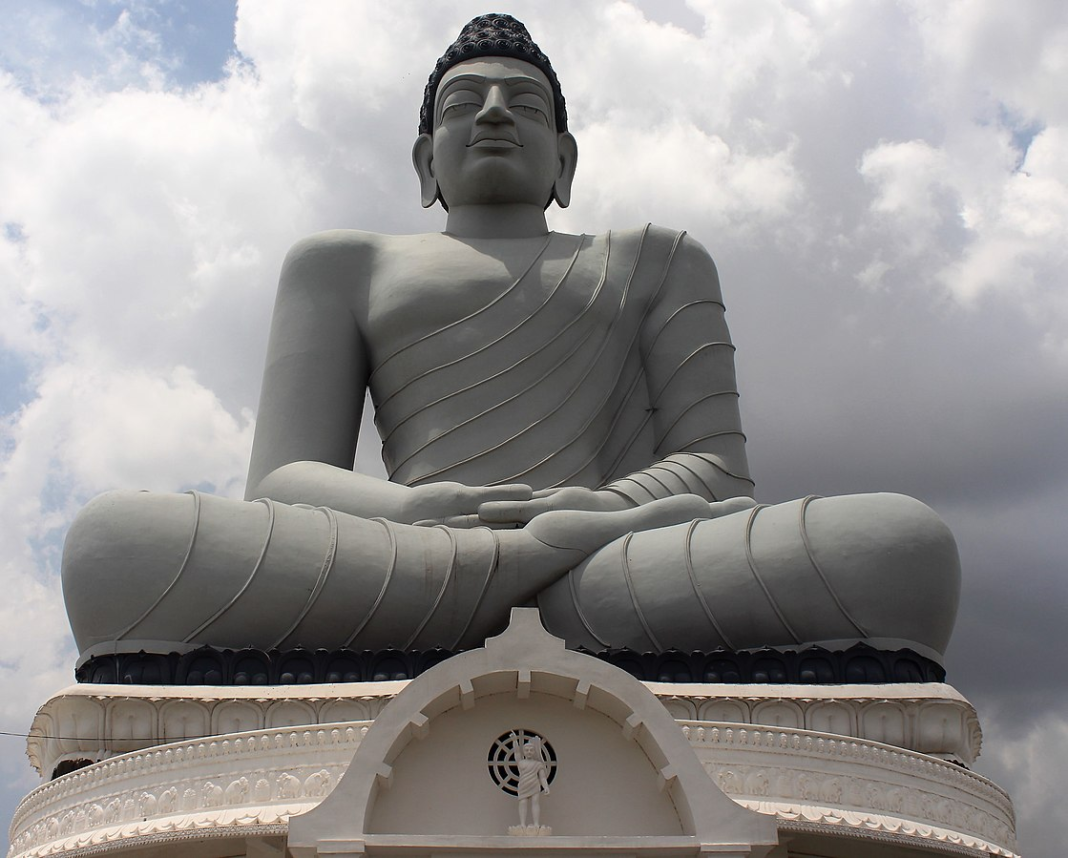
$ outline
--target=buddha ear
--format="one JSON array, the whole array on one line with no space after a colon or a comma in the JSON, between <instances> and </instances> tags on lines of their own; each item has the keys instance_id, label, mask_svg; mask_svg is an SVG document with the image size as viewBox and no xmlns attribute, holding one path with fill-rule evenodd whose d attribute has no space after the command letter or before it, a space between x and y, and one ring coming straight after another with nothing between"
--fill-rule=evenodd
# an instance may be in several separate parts
<instances>
[{"instance_id":1,"label":"buddha ear","mask_svg":"<svg viewBox=\"0 0 1068 858\"><path fill-rule=\"evenodd\" d=\"M570 133L565 132L558 135L559 171L553 189L553 198L561 208L566 208L570 202L572 184L577 164L577 143L575 139Z\"/></svg>"},{"instance_id":2,"label":"buddha ear","mask_svg":"<svg viewBox=\"0 0 1068 858\"><path fill-rule=\"evenodd\" d=\"M432 207L439 197L439 191L437 182L433 172L433 144L431 135L424 133L419 135L413 147L412 155L413 163L419 177L422 207L427 208Z\"/></svg>"}]
</instances>

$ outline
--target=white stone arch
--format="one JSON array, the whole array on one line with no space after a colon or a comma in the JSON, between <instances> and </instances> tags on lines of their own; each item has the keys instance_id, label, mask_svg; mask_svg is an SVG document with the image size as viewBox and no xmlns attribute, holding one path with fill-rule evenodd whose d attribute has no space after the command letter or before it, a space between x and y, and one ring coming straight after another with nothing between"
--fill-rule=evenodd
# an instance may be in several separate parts
<instances>
[{"instance_id":1,"label":"white stone arch","mask_svg":"<svg viewBox=\"0 0 1068 858\"><path fill-rule=\"evenodd\" d=\"M695 703L692 699L680 697L668 697L666 698L660 698L662 703L669 713L677 720L684 721L697 720L697 707Z\"/></svg>"},{"instance_id":2,"label":"white stone arch","mask_svg":"<svg viewBox=\"0 0 1068 858\"><path fill-rule=\"evenodd\" d=\"M105 720L105 707L97 698L75 697L65 706L57 706L51 701L42 707L27 739L27 753L32 764L43 777L48 778L58 762L62 759L85 758L100 759L100 742L98 737L103 735Z\"/></svg>"},{"instance_id":3,"label":"white stone arch","mask_svg":"<svg viewBox=\"0 0 1068 858\"><path fill-rule=\"evenodd\" d=\"M857 726L854 709L843 702L830 700L818 703L810 707L805 714L805 719L799 726L810 730L844 736L857 736Z\"/></svg>"},{"instance_id":4,"label":"white stone arch","mask_svg":"<svg viewBox=\"0 0 1068 858\"><path fill-rule=\"evenodd\" d=\"M937 702L919 706L917 730L914 738L916 750L924 753L941 754L957 754L967 750L969 731L964 722L963 712L958 706L943 702Z\"/></svg>"},{"instance_id":5,"label":"white stone arch","mask_svg":"<svg viewBox=\"0 0 1068 858\"><path fill-rule=\"evenodd\" d=\"M110 750L119 753L138 750L158 737L157 713L155 707L146 701L133 699L122 699L113 701L107 706L105 726L110 743Z\"/></svg>"},{"instance_id":6,"label":"white stone arch","mask_svg":"<svg viewBox=\"0 0 1068 858\"><path fill-rule=\"evenodd\" d=\"M754 706L752 712L752 724L783 728L803 728L805 723L804 713L800 706L793 702L779 699L762 702Z\"/></svg>"},{"instance_id":7,"label":"white stone arch","mask_svg":"<svg viewBox=\"0 0 1068 858\"><path fill-rule=\"evenodd\" d=\"M711 699L701 704L698 716L700 720L705 721L747 724L752 722L749 709L745 701L723 698L725 699Z\"/></svg>"},{"instance_id":8,"label":"white stone arch","mask_svg":"<svg viewBox=\"0 0 1068 858\"><path fill-rule=\"evenodd\" d=\"M228 700L220 703L213 708L211 718L211 724L212 732L217 735L221 734L242 732L260 729L264 727L262 709L252 703L238 700Z\"/></svg>"},{"instance_id":9,"label":"white stone arch","mask_svg":"<svg viewBox=\"0 0 1068 858\"><path fill-rule=\"evenodd\" d=\"M372 719L365 701L349 698L327 701L320 710L320 723L330 723L360 721L367 721Z\"/></svg>"},{"instance_id":10,"label":"white stone arch","mask_svg":"<svg viewBox=\"0 0 1068 858\"><path fill-rule=\"evenodd\" d=\"M518 803L493 785L486 761L490 746L503 730L522 728L544 735L558 754L558 774L551 796L542 796L542 824L554 827L545 849L569 843L573 853L585 840L603 850L607 838L627 854L668 849L682 855L709 852L724 856L764 856L777 841L775 821L737 805L713 784L679 727L660 701L630 674L600 660L564 649L564 642L543 630L536 609L515 609L509 629L482 648L450 659L413 680L380 714L362 742L340 784L314 811L291 818L289 848L295 857L386 854L398 848L426 856L444 849L491 854L530 849L529 839L506 836Z\"/></svg>"},{"instance_id":11,"label":"white stone arch","mask_svg":"<svg viewBox=\"0 0 1068 858\"><path fill-rule=\"evenodd\" d=\"M160 737L163 741L171 742L208 736L210 732L211 718L208 708L199 702L188 700L176 700L165 703L161 708L159 715Z\"/></svg>"},{"instance_id":12,"label":"white stone arch","mask_svg":"<svg viewBox=\"0 0 1068 858\"><path fill-rule=\"evenodd\" d=\"M304 702L295 700L284 700L273 703L266 712L264 727L269 728L287 728L297 726L315 725L319 720L315 711L312 706Z\"/></svg>"},{"instance_id":13,"label":"white stone arch","mask_svg":"<svg viewBox=\"0 0 1068 858\"><path fill-rule=\"evenodd\" d=\"M912 740L908 717L904 706L897 702L885 701L876 701L864 707L859 715L861 722L859 734L867 739L881 742L898 747L908 747Z\"/></svg>"}]
</instances>

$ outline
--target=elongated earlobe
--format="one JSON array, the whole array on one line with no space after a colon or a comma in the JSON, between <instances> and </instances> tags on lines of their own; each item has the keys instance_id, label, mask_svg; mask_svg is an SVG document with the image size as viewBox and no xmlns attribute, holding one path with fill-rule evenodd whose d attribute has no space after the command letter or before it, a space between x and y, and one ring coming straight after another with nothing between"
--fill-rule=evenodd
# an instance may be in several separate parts
<instances>
[{"instance_id":1,"label":"elongated earlobe","mask_svg":"<svg viewBox=\"0 0 1068 858\"><path fill-rule=\"evenodd\" d=\"M558 135L558 145L560 169L553 190L553 198L561 208L566 208L570 202L572 184L577 164L577 142L571 134L566 132Z\"/></svg>"},{"instance_id":2,"label":"elongated earlobe","mask_svg":"<svg viewBox=\"0 0 1068 858\"><path fill-rule=\"evenodd\" d=\"M439 190L433 171L433 144L431 134L421 134L414 143L412 154L413 163L419 178L422 207L427 208L433 206L439 197Z\"/></svg>"}]
</instances>

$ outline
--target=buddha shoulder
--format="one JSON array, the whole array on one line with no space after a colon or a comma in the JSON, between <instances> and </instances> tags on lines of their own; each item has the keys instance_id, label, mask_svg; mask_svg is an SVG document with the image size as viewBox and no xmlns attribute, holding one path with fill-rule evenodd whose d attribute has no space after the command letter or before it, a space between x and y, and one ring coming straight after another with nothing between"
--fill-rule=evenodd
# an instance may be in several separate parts
<instances>
[{"instance_id":1,"label":"buddha shoulder","mask_svg":"<svg viewBox=\"0 0 1068 858\"><path fill-rule=\"evenodd\" d=\"M281 271L279 288L317 291L338 288L349 289L367 281L374 269L376 260L393 237L364 231L336 229L313 234L296 242L287 253Z\"/></svg>"},{"instance_id":2,"label":"buddha shoulder","mask_svg":"<svg viewBox=\"0 0 1068 858\"><path fill-rule=\"evenodd\" d=\"M628 246L639 245L649 276L642 278L650 290L649 298L659 302L676 302L682 300L707 301L722 304L722 297L716 265L707 249L685 231L652 224L643 227L612 231L611 235L613 246L619 245Z\"/></svg>"}]
</instances>

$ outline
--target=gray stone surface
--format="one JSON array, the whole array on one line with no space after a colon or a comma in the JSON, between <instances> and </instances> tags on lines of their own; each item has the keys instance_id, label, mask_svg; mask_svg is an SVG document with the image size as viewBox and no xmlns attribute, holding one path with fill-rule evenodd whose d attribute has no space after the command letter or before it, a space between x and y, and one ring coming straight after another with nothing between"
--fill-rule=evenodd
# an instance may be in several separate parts
<instances>
[{"instance_id":1,"label":"gray stone surface","mask_svg":"<svg viewBox=\"0 0 1068 858\"><path fill-rule=\"evenodd\" d=\"M166 652L206 644L224 647L470 648L504 625L510 608L537 600L548 628L572 645L644 649L827 645L906 646L939 661L953 629L960 569L952 535L924 504L893 494L811 499L770 507L754 505L740 424L731 345L715 266L707 252L686 234L652 225L594 236L550 233L543 213L548 200L567 205L577 161L576 140L559 128L552 83L542 68L512 56L483 55L448 67L437 88L431 134L420 134L412 151L425 205L447 204L448 220L442 234L390 236L348 230L323 233L296 244L282 267L245 503L205 495L109 494L90 503L70 529L62 572L68 612L82 658L109 652ZM365 392L371 389L391 482L351 472Z\"/></svg>"}]
</instances>

